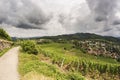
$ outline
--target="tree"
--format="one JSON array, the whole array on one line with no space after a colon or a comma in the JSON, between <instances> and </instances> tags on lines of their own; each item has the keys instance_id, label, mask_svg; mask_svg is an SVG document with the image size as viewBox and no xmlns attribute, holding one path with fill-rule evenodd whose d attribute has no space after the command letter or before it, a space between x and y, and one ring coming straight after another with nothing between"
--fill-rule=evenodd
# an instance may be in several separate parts
<instances>
[{"instance_id":1,"label":"tree","mask_svg":"<svg viewBox=\"0 0 120 80\"><path fill-rule=\"evenodd\" d=\"M37 55L39 51L37 47L35 42L33 41L27 40L29 41L23 41L21 44L22 49L25 53L26 52L30 54L34 54Z\"/></svg>"},{"instance_id":2,"label":"tree","mask_svg":"<svg viewBox=\"0 0 120 80\"><path fill-rule=\"evenodd\" d=\"M0 38L2 39L9 40L13 40L11 38L4 29L0 28Z\"/></svg>"}]
</instances>

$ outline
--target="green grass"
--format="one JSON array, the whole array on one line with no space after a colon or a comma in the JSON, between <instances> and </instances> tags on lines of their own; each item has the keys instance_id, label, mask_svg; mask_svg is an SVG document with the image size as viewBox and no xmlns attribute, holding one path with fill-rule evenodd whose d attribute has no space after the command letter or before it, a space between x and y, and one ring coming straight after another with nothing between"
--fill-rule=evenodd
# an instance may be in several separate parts
<instances>
[{"instance_id":1,"label":"green grass","mask_svg":"<svg viewBox=\"0 0 120 80\"><path fill-rule=\"evenodd\" d=\"M48 44L43 44L37 45L37 47L39 50L39 51L38 55L30 54L23 52L20 54L19 55L19 71L22 77L22 79L27 75L31 73L35 73L41 76L42 75L48 78L50 78L54 80L84 80L86 79L82 76L81 75L87 76L87 78L90 78L95 79L95 80L100 78L102 80L111 80L109 79L117 80L119 79L120 69L120 63L115 60L114 59L97 56L90 55L86 54L79 50L71 47L73 47L73 45L68 43L50 43ZM44 62L41 55L43 55L44 58L47 58L48 62ZM63 73L61 70L61 69L65 71Z\"/></svg>"},{"instance_id":2,"label":"green grass","mask_svg":"<svg viewBox=\"0 0 120 80\"><path fill-rule=\"evenodd\" d=\"M53 79L45 76L34 71L33 71L29 73L24 76L21 80L53 80Z\"/></svg>"},{"instance_id":3,"label":"green grass","mask_svg":"<svg viewBox=\"0 0 120 80\"><path fill-rule=\"evenodd\" d=\"M35 71L33 72L40 74L41 74L47 77L50 77L55 80L71 80L71 78L76 78L77 79L78 78L80 80L84 80L84 78L80 75L72 75L75 73L68 74L70 73L66 74L62 73L57 67L51 64L46 64L48 63L41 62L38 55L29 54L25 53L21 53L20 55L19 53L19 71L22 77L20 78L23 79L24 77L25 76L31 72Z\"/></svg>"},{"instance_id":4,"label":"green grass","mask_svg":"<svg viewBox=\"0 0 120 80\"><path fill-rule=\"evenodd\" d=\"M63 67L67 65L67 68L65 68L69 71L76 71L80 72L84 75L91 75L91 78L94 73L94 75L98 74L100 78L103 75L102 79L108 79L110 76L110 78L114 80L116 75L118 76L120 73L120 63L113 59L109 58L102 57L98 56L89 55L84 53L81 53L83 52L79 50L74 48L70 48L73 46L71 44L67 44L55 43L52 43L48 44L44 44L40 45L41 54L45 55L46 56L51 58L54 65L55 64L56 64L60 66L62 65ZM109 77L105 77L104 76L105 75L109 75ZM64 46L67 49L65 50L64 51ZM95 79L95 76L94 77Z\"/></svg>"},{"instance_id":5,"label":"green grass","mask_svg":"<svg viewBox=\"0 0 120 80\"><path fill-rule=\"evenodd\" d=\"M87 60L89 60L95 62L99 62L109 64L110 63L111 65L111 63L116 65L120 65L120 63L115 60L115 59L105 57L107 58L104 57L96 56L95 56L83 53L79 50L78 49L74 49L70 48L72 47L72 44L64 44L56 43L53 43L49 44L43 44L39 46L43 49L42 50L52 53L55 53L61 55L59 54L63 54L68 53L68 55L72 55L77 56L80 58ZM64 50L64 48L67 48L67 50Z\"/></svg>"},{"instance_id":6,"label":"green grass","mask_svg":"<svg viewBox=\"0 0 120 80\"><path fill-rule=\"evenodd\" d=\"M60 43L62 44L56 43L52 43L50 44L44 44L40 45L40 47L48 51L52 52L56 52L62 54L60 53L64 53L67 52L63 49L66 48L68 50L70 50L72 46L72 44L64 44Z\"/></svg>"},{"instance_id":7,"label":"green grass","mask_svg":"<svg viewBox=\"0 0 120 80\"><path fill-rule=\"evenodd\" d=\"M10 48L7 48L1 51L0 52L0 57L6 53Z\"/></svg>"}]
</instances>

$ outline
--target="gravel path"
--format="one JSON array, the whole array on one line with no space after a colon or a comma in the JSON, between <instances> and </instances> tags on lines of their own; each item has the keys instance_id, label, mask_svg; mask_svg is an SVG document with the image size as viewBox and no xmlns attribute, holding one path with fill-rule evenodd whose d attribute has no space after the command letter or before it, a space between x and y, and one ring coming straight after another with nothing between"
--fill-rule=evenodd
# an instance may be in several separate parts
<instances>
[{"instance_id":1,"label":"gravel path","mask_svg":"<svg viewBox=\"0 0 120 80\"><path fill-rule=\"evenodd\" d=\"M13 48L6 53L6 54L1 57L0 58L0 80L19 80L19 75L17 70L18 66L17 67L18 63L18 59L19 47L14 47L16 48Z\"/></svg>"}]
</instances>

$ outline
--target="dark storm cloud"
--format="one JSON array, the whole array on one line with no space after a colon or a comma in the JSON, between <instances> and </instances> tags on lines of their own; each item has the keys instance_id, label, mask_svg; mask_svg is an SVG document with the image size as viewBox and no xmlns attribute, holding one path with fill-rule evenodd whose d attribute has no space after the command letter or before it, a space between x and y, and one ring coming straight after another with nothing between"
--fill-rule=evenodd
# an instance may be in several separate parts
<instances>
[{"instance_id":1,"label":"dark storm cloud","mask_svg":"<svg viewBox=\"0 0 120 80\"><path fill-rule=\"evenodd\" d=\"M29 33L29 36L49 35L53 35L67 33L67 34L71 33L82 32L88 32L97 33L103 35L108 35L119 36L120 32L120 25L119 27L120 21L120 0L0 0L0 24L2 24L5 29L9 31L12 36L28 36Z\"/></svg>"},{"instance_id":2,"label":"dark storm cloud","mask_svg":"<svg viewBox=\"0 0 120 80\"><path fill-rule=\"evenodd\" d=\"M95 19L96 22L100 22L106 20L106 18L104 17L97 16Z\"/></svg>"},{"instance_id":3,"label":"dark storm cloud","mask_svg":"<svg viewBox=\"0 0 120 80\"><path fill-rule=\"evenodd\" d=\"M115 20L113 23L113 25L120 25L120 20Z\"/></svg>"},{"instance_id":4,"label":"dark storm cloud","mask_svg":"<svg viewBox=\"0 0 120 80\"><path fill-rule=\"evenodd\" d=\"M0 3L0 24L4 24L2 23L6 24L20 28L29 29L43 29L42 25L46 24L50 19L50 18L47 14L46 16L42 9L38 8L36 5L31 2L31 0L1 0Z\"/></svg>"},{"instance_id":5,"label":"dark storm cloud","mask_svg":"<svg viewBox=\"0 0 120 80\"><path fill-rule=\"evenodd\" d=\"M95 21L98 22L104 21L108 20L111 16L112 15L113 15L115 7L116 7L117 0L87 0L88 2L88 4L92 12L93 11L95 14L94 13L95 17Z\"/></svg>"}]
</instances>

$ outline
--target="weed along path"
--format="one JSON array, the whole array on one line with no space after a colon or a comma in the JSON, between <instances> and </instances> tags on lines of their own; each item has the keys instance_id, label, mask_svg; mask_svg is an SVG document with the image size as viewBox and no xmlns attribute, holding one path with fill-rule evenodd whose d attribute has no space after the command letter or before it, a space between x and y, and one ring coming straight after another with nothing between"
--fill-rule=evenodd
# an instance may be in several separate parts
<instances>
[{"instance_id":1,"label":"weed along path","mask_svg":"<svg viewBox=\"0 0 120 80\"><path fill-rule=\"evenodd\" d=\"M16 48L13 48L10 50L4 55L0 58L0 80L19 80L19 75L17 70L18 64L18 59L19 47L14 47Z\"/></svg>"}]
</instances>

